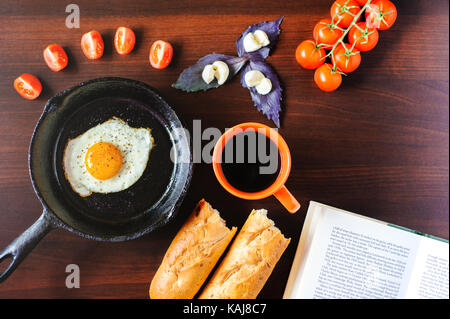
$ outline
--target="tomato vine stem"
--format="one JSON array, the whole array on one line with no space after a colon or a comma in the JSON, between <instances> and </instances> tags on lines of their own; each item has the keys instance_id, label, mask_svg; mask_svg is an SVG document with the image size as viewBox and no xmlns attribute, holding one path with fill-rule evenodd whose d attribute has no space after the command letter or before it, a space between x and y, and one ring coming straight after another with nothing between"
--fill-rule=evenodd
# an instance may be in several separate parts
<instances>
[{"instance_id":1,"label":"tomato vine stem","mask_svg":"<svg viewBox=\"0 0 450 319\"><path fill-rule=\"evenodd\" d=\"M345 48L346 52L345 51L347 62L351 55L358 54L360 52L352 52L357 42L362 38L368 35L363 33L352 45L349 50L345 45L344 40L350 30L355 26L359 29L357 22L359 21L360 17L370 4L372 0L368 0L364 6L360 10L356 15L346 9L354 7L346 7L346 5L349 0L347 0L339 12L332 16L332 22L335 21L335 18L343 13L350 14L353 18L352 22L348 27L343 30L344 31L340 38L336 42L334 45L332 45L330 50L324 58L331 57L333 65L333 70L338 70L336 64L333 54L338 45L341 44ZM339 19L336 23L337 24L339 23ZM342 74L344 72L339 72Z\"/></svg>"}]
</instances>

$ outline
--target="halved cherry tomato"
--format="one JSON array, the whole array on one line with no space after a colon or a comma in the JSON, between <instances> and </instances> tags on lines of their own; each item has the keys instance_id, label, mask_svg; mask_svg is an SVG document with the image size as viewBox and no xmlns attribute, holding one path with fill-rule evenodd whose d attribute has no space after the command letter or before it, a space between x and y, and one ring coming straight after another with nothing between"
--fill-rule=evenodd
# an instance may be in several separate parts
<instances>
[{"instance_id":1,"label":"halved cherry tomato","mask_svg":"<svg viewBox=\"0 0 450 319\"><path fill-rule=\"evenodd\" d=\"M170 63L173 55L173 49L170 43L161 40L157 40L152 44L149 55L150 64L157 69L163 69L167 67Z\"/></svg>"},{"instance_id":2,"label":"halved cherry tomato","mask_svg":"<svg viewBox=\"0 0 450 319\"><path fill-rule=\"evenodd\" d=\"M379 39L379 33L377 29L367 27L366 22L359 22L353 27L349 30L348 36L349 42L353 45L356 41L355 48L358 50L364 52L372 50L377 44Z\"/></svg>"},{"instance_id":3,"label":"halved cherry tomato","mask_svg":"<svg viewBox=\"0 0 450 319\"><path fill-rule=\"evenodd\" d=\"M61 70L65 68L68 64L68 58L66 53L62 47L60 45L56 44L51 44L46 47L43 52L44 59L50 69L56 72Z\"/></svg>"},{"instance_id":4,"label":"halved cherry tomato","mask_svg":"<svg viewBox=\"0 0 450 319\"><path fill-rule=\"evenodd\" d=\"M23 97L30 100L36 99L40 94L42 90L42 86L41 83L38 78L33 75L25 73L20 76L14 81L14 87L17 92Z\"/></svg>"},{"instance_id":5,"label":"halved cherry tomato","mask_svg":"<svg viewBox=\"0 0 450 319\"><path fill-rule=\"evenodd\" d=\"M119 27L115 33L114 44L117 52L122 55L125 55L129 53L133 50L135 43L136 40L134 32L130 28L124 27Z\"/></svg>"},{"instance_id":6,"label":"halved cherry tomato","mask_svg":"<svg viewBox=\"0 0 450 319\"><path fill-rule=\"evenodd\" d=\"M324 63L326 54L324 49L320 47L312 40L305 40L299 44L296 50L295 56L297 61L303 68L308 69L315 69Z\"/></svg>"},{"instance_id":7,"label":"halved cherry tomato","mask_svg":"<svg viewBox=\"0 0 450 319\"><path fill-rule=\"evenodd\" d=\"M322 90L326 92L330 92L336 90L340 85L342 81L342 76L339 71L335 70L331 64L327 63L316 69L314 76L314 80L318 87Z\"/></svg>"},{"instance_id":8,"label":"halved cherry tomato","mask_svg":"<svg viewBox=\"0 0 450 319\"><path fill-rule=\"evenodd\" d=\"M329 48L337 42L342 35L343 35L344 31L334 23L333 23L331 19L321 19L315 26L313 32L314 39L325 48Z\"/></svg>"},{"instance_id":9,"label":"halved cherry tomato","mask_svg":"<svg viewBox=\"0 0 450 319\"><path fill-rule=\"evenodd\" d=\"M334 51L332 56L336 67L341 71L345 73L350 73L357 69L361 62L361 57L359 52L349 44L339 44Z\"/></svg>"},{"instance_id":10,"label":"halved cherry tomato","mask_svg":"<svg viewBox=\"0 0 450 319\"><path fill-rule=\"evenodd\" d=\"M397 17L397 10L395 6L391 1L387 0L377 0L370 3L365 11L365 15L367 26L371 28L376 28L380 30L386 30L390 28L394 23Z\"/></svg>"},{"instance_id":11,"label":"halved cherry tomato","mask_svg":"<svg viewBox=\"0 0 450 319\"><path fill-rule=\"evenodd\" d=\"M98 59L103 56L104 47L104 43L102 37L99 32L93 30L87 33L86 33L82 36L81 43L82 50L85 55L88 59Z\"/></svg>"},{"instance_id":12,"label":"halved cherry tomato","mask_svg":"<svg viewBox=\"0 0 450 319\"><path fill-rule=\"evenodd\" d=\"M331 7L330 12L332 19L334 23L341 27L346 28L351 24L354 18L354 15L358 14L360 10L359 3L354 0L336 0Z\"/></svg>"}]
</instances>

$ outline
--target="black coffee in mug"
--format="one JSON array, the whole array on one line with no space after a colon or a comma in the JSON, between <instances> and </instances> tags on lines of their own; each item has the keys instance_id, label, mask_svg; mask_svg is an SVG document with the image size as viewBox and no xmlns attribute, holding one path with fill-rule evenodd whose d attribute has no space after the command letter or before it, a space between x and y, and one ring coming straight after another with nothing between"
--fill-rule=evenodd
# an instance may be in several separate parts
<instances>
[{"instance_id":1,"label":"black coffee in mug","mask_svg":"<svg viewBox=\"0 0 450 319\"><path fill-rule=\"evenodd\" d=\"M222 152L221 163L222 172L226 179L232 186L241 191L251 193L258 192L266 189L272 185L278 177L281 166L281 159L276 144L267 136L256 131L240 132L234 136L226 143Z\"/></svg>"}]
</instances>

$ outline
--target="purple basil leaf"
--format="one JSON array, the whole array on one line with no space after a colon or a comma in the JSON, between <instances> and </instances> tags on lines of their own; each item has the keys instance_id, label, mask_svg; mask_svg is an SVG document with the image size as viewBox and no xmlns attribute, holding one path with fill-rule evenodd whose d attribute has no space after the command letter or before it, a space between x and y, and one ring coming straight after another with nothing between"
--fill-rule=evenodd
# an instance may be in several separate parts
<instances>
[{"instance_id":1,"label":"purple basil leaf","mask_svg":"<svg viewBox=\"0 0 450 319\"><path fill-rule=\"evenodd\" d=\"M277 127L280 127L280 123L279 114L281 110L282 90L278 77L274 70L265 62L261 58L257 59L251 60L243 69L241 73L241 83L244 88L248 88L253 101L258 110L267 116L267 118L275 123ZM246 73L251 70L257 70L263 73L267 79L268 77L272 83L272 91L265 95L262 95L258 93L255 87L248 87L245 82L244 78Z\"/></svg>"},{"instance_id":2,"label":"purple basil leaf","mask_svg":"<svg viewBox=\"0 0 450 319\"><path fill-rule=\"evenodd\" d=\"M282 17L277 20L268 22L264 22L250 26L247 29L238 39L236 42L236 47L238 56L247 56L251 59L255 57L262 57L263 59L267 58L270 53L271 48L273 48L277 41L279 35L281 31L279 27L284 17ZM252 52L246 52L243 45L243 40L246 35L250 32L254 32L257 30L261 30L265 32L269 38L270 44L256 51Z\"/></svg>"},{"instance_id":3,"label":"purple basil leaf","mask_svg":"<svg viewBox=\"0 0 450 319\"><path fill-rule=\"evenodd\" d=\"M244 66L248 59L247 57L237 57L214 53L207 55L198 60L196 64L184 70L180 75L176 82L171 85L175 88L188 92L194 92L202 90L205 91L209 89L220 87L216 79L208 84L202 80L202 73L205 66L219 60L225 62L229 68L229 75L227 79L227 82L236 75L243 66Z\"/></svg>"}]
</instances>

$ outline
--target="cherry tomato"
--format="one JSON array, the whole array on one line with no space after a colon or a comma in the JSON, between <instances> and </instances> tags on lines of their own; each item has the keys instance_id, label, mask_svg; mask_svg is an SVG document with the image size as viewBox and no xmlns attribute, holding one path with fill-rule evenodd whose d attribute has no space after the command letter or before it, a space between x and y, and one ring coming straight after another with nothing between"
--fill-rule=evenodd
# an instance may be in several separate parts
<instances>
[{"instance_id":1,"label":"cherry tomato","mask_svg":"<svg viewBox=\"0 0 450 319\"><path fill-rule=\"evenodd\" d=\"M354 0L336 0L333 4L330 10L330 13L334 23L341 27L346 28L351 24L354 18L353 14L354 15L358 14L360 10L358 3Z\"/></svg>"},{"instance_id":2,"label":"cherry tomato","mask_svg":"<svg viewBox=\"0 0 450 319\"><path fill-rule=\"evenodd\" d=\"M14 81L14 87L19 94L23 97L30 100L36 99L40 94L42 90L42 86L41 83L38 78L33 75L25 73L20 76Z\"/></svg>"},{"instance_id":3,"label":"cherry tomato","mask_svg":"<svg viewBox=\"0 0 450 319\"><path fill-rule=\"evenodd\" d=\"M46 47L43 52L43 56L45 61L50 69L56 72L61 70L65 68L68 64L68 58L66 53L62 47L60 45L56 44L51 44Z\"/></svg>"},{"instance_id":4,"label":"cherry tomato","mask_svg":"<svg viewBox=\"0 0 450 319\"><path fill-rule=\"evenodd\" d=\"M368 27L372 28L376 28L380 30L386 30L390 28L394 23L397 17L397 10L395 6L391 1L387 0L377 0L369 4L365 12L366 22Z\"/></svg>"},{"instance_id":5,"label":"cherry tomato","mask_svg":"<svg viewBox=\"0 0 450 319\"><path fill-rule=\"evenodd\" d=\"M358 22L357 25L351 28L348 34L349 43L353 45L356 41L355 48L358 50L364 52L372 50L377 44L379 39L379 33L377 29L367 27L366 22Z\"/></svg>"},{"instance_id":6,"label":"cherry tomato","mask_svg":"<svg viewBox=\"0 0 450 319\"><path fill-rule=\"evenodd\" d=\"M129 28L123 27L119 27L115 33L114 44L117 52L122 55L125 55L129 53L133 50L135 43L136 40L134 32Z\"/></svg>"},{"instance_id":7,"label":"cherry tomato","mask_svg":"<svg viewBox=\"0 0 450 319\"><path fill-rule=\"evenodd\" d=\"M314 76L314 80L318 87L322 90L326 92L330 92L336 90L340 85L342 81L342 76L339 71L335 70L331 64L326 63L316 69Z\"/></svg>"},{"instance_id":8,"label":"cherry tomato","mask_svg":"<svg viewBox=\"0 0 450 319\"><path fill-rule=\"evenodd\" d=\"M361 61L361 57L359 52L355 48L351 49L353 47L349 44L339 44L334 51L332 56L335 64L338 69L344 73L348 73L352 72L357 69Z\"/></svg>"},{"instance_id":9,"label":"cherry tomato","mask_svg":"<svg viewBox=\"0 0 450 319\"><path fill-rule=\"evenodd\" d=\"M296 50L295 56L297 61L303 68L308 69L315 69L324 63L326 54L324 49L320 47L312 40L305 40L299 44Z\"/></svg>"},{"instance_id":10,"label":"cherry tomato","mask_svg":"<svg viewBox=\"0 0 450 319\"><path fill-rule=\"evenodd\" d=\"M369 0L356 0L356 1L360 6L364 6L367 2Z\"/></svg>"},{"instance_id":11,"label":"cherry tomato","mask_svg":"<svg viewBox=\"0 0 450 319\"><path fill-rule=\"evenodd\" d=\"M163 69L167 67L170 63L173 55L173 49L170 43L161 40L157 40L152 44L149 55L149 59L152 66L157 69Z\"/></svg>"},{"instance_id":12,"label":"cherry tomato","mask_svg":"<svg viewBox=\"0 0 450 319\"><path fill-rule=\"evenodd\" d=\"M99 32L93 30L87 33L86 33L82 36L81 43L82 50L85 55L88 59L98 59L102 57L104 49L104 43L102 37Z\"/></svg>"},{"instance_id":13,"label":"cherry tomato","mask_svg":"<svg viewBox=\"0 0 450 319\"><path fill-rule=\"evenodd\" d=\"M318 44L322 44L323 48L329 48L337 42L344 32L340 27L333 23L331 19L322 19L316 24L314 28L313 33L314 38Z\"/></svg>"}]
</instances>

